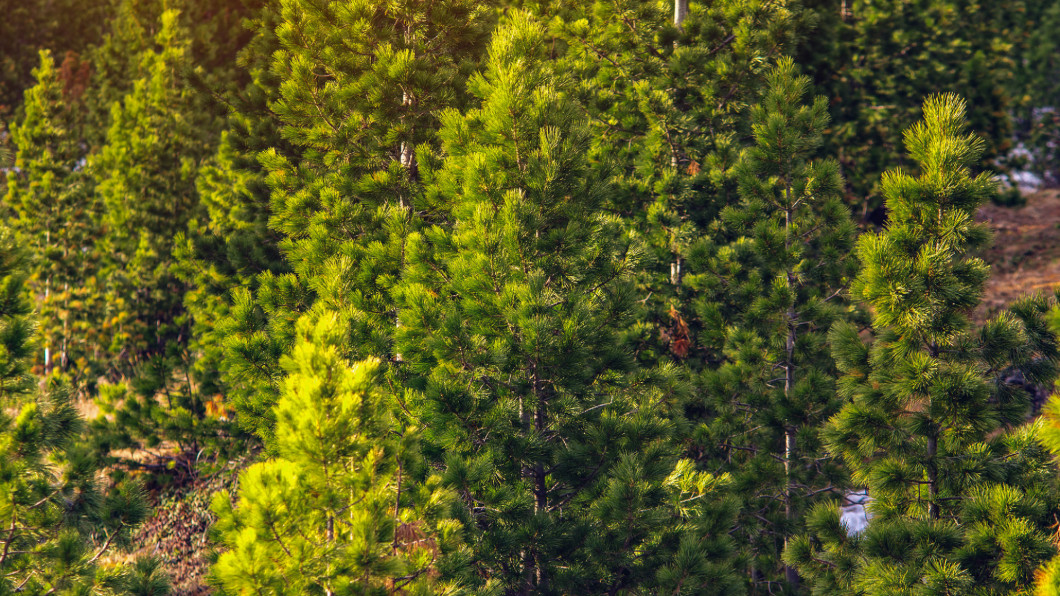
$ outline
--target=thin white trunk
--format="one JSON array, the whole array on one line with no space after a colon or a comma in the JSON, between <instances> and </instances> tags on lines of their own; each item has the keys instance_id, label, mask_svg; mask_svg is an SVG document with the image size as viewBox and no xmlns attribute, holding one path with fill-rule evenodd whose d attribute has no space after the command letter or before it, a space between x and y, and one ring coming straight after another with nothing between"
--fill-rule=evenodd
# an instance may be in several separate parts
<instances>
[{"instance_id":1,"label":"thin white trunk","mask_svg":"<svg viewBox=\"0 0 1060 596\"><path fill-rule=\"evenodd\" d=\"M683 22L687 15L688 9L688 0L675 0L674 21L675 27L681 28Z\"/></svg>"}]
</instances>

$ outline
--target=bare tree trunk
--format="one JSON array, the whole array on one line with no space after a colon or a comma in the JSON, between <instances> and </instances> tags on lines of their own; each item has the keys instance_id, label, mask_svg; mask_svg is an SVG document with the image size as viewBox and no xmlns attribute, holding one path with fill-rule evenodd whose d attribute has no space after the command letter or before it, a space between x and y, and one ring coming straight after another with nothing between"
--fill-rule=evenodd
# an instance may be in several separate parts
<instances>
[{"instance_id":1,"label":"bare tree trunk","mask_svg":"<svg viewBox=\"0 0 1060 596\"><path fill-rule=\"evenodd\" d=\"M938 495L939 491L938 487L937 452L938 440L937 435L933 434L928 437L927 446L927 453L928 459L927 466L927 470L929 485L930 500L929 505L929 515L932 520L937 520L940 516L938 501Z\"/></svg>"},{"instance_id":2,"label":"bare tree trunk","mask_svg":"<svg viewBox=\"0 0 1060 596\"><path fill-rule=\"evenodd\" d=\"M51 352L50 345L46 344L44 348L44 370L46 375L50 372L51 366ZM47 303L50 296L51 275L50 272L45 282L44 302ZM46 245L50 245L50 231L46 231Z\"/></svg>"},{"instance_id":3,"label":"bare tree trunk","mask_svg":"<svg viewBox=\"0 0 1060 596\"><path fill-rule=\"evenodd\" d=\"M785 426L785 451L784 456L785 484L784 499L785 519L790 526L795 517L792 502L796 489L792 468L796 447L796 428L789 421ZM795 367L794 356L796 342L797 314L795 307L795 296L793 293L786 314L786 323L787 329L785 363L785 379L784 392L786 400L790 398L794 388L794 372ZM792 201L793 192L789 181L785 193L786 200L785 211L785 253L790 254L792 242L791 230L794 207ZM797 588L801 581L795 569L786 563L784 567L785 579L790 586ZM785 272L790 292L794 292L797 281L795 273L790 266ZM784 546L786 550L790 539L785 534Z\"/></svg>"},{"instance_id":4,"label":"bare tree trunk","mask_svg":"<svg viewBox=\"0 0 1060 596\"><path fill-rule=\"evenodd\" d=\"M688 0L675 0L674 21L675 27L681 28L683 22L687 15L688 9Z\"/></svg>"},{"instance_id":5,"label":"bare tree trunk","mask_svg":"<svg viewBox=\"0 0 1060 596\"><path fill-rule=\"evenodd\" d=\"M63 328L63 334L61 348L61 353L60 366L63 371L68 367L68 339L69 307L68 303L69 297L69 284L64 282L64 307Z\"/></svg>"},{"instance_id":6,"label":"bare tree trunk","mask_svg":"<svg viewBox=\"0 0 1060 596\"><path fill-rule=\"evenodd\" d=\"M413 180L418 177L417 165L412 140L405 140L400 143L399 154L399 158L401 165L405 167ZM404 40L406 48L411 47L413 38L412 25L408 23L404 23ZM408 91L403 89L402 94L402 105L407 108L413 104L413 98L409 95Z\"/></svg>"}]
</instances>

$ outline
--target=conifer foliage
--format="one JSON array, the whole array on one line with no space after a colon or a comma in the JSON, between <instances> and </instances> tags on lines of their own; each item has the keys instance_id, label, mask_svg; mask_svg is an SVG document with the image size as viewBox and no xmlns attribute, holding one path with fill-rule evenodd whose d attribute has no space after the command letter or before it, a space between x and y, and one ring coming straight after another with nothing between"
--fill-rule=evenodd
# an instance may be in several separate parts
<instances>
[{"instance_id":1,"label":"conifer foliage","mask_svg":"<svg viewBox=\"0 0 1060 596\"><path fill-rule=\"evenodd\" d=\"M823 455L816 429L839 408L834 385L835 369L826 341L827 328L845 314L841 294L854 270L849 254L855 237L850 215L841 200L841 178L834 160L811 160L829 120L823 99L803 104L809 80L796 75L793 62L783 59L767 76L766 92L750 114L756 144L745 151L736 169L741 202L722 211L723 233L703 238L692 247L685 284L695 292L694 312L720 340L719 364L707 363L699 379L703 388L684 407L695 427L692 439L702 459L731 473L745 504L736 533L747 546L753 584L766 586L784 580L793 588L797 581L790 569L781 579L781 550L796 529L811 495L820 498L843 484L842 474ZM717 243L717 238L734 237L731 243Z\"/></svg>"},{"instance_id":2,"label":"conifer foliage","mask_svg":"<svg viewBox=\"0 0 1060 596\"><path fill-rule=\"evenodd\" d=\"M173 263L174 232L183 230L197 205L195 179L198 163L209 148L202 137L209 133L195 120L203 115L190 111L190 92L178 76L186 64L189 43L178 11L164 11L154 43L140 52L138 67L139 77L121 101L112 105L106 143L90 164L97 178L104 207L103 221L107 232L100 242L101 253L108 257L104 270L108 312L103 321L115 369L127 375L146 357L164 352L165 344L180 334L178 321L184 288L171 270Z\"/></svg>"},{"instance_id":3,"label":"conifer foliage","mask_svg":"<svg viewBox=\"0 0 1060 596\"><path fill-rule=\"evenodd\" d=\"M848 465L854 485L868 488L872 520L863 535L847 535L834 509L821 505L808 518L810 533L789 547L786 558L810 579L816 593L902 593L947 594L1010 591L1028 584L1036 567L1051 554L1041 485L1030 484L1004 430L1023 421L1029 402L1025 389L1005 382L1005 372L1014 369L1038 384L1054 379L1058 345L1042 319L1048 305L1042 298L1025 300L978 329L969 325L968 314L980 301L989 267L972 252L990 239L986 228L973 220L976 208L995 191L990 177L968 173L983 148L981 139L966 132L963 102L948 94L925 100L923 120L906 132L906 147L920 169L916 176L900 170L888 172L882 183L891 219L883 232L861 236L857 248L863 266L851 292L873 310L872 340L864 341L851 323L837 323L829 335L841 373L839 391L849 401L823 430L828 447Z\"/></svg>"},{"instance_id":4,"label":"conifer foliage","mask_svg":"<svg viewBox=\"0 0 1060 596\"><path fill-rule=\"evenodd\" d=\"M466 0L382 3L369 0L325 2L289 0L279 3L275 17L275 46L269 73L277 87L268 89L270 110L283 141L258 155L271 192L271 228L283 236L280 246L293 273L282 275L262 274L256 298L239 291L225 326L233 331L224 366L250 388L235 390L233 402L247 427L266 437L271 432L270 407L275 398L278 355L290 349L294 320L315 305L342 317L351 335L347 347L355 358L377 357L386 362L394 358L392 334L396 318L392 290L402 265L404 237L416 227L424 210L416 152L421 145L435 146L440 114L466 97L465 82L486 38L487 8Z\"/></svg>"},{"instance_id":5,"label":"conifer foliage","mask_svg":"<svg viewBox=\"0 0 1060 596\"><path fill-rule=\"evenodd\" d=\"M761 92L770 65L789 45L802 23L788 3L751 0L658 3L647 0L594 1L584 10L559 10L554 29L568 48L559 63L572 77L571 94L578 98L589 120L593 138L589 148L593 164L611 179L605 203L644 238L646 265L637 273L645 299L645 313L633 331L640 335L642 358L696 355L712 338L698 336L700 322L688 316L686 305L696 298L682 283L693 244L707 233L723 207L738 202L733 169L743 147L739 139L748 132L744 114ZM656 327L672 325L672 330L658 346ZM686 8L679 23L675 23L670 5Z\"/></svg>"},{"instance_id":6,"label":"conifer foliage","mask_svg":"<svg viewBox=\"0 0 1060 596\"><path fill-rule=\"evenodd\" d=\"M134 583L166 588L151 579L151 564L139 564L127 570L101 567L100 558L126 543L148 512L135 483L127 482L108 489L98 481L99 467L77 440L84 426L67 389L56 384L40 391L27 370L33 347L32 308L25 295L26 263L11 234L5 230L0 236L0 403L3 409L0 420L0 517L4 529L0 536L0 592L9 593L45 594L54 593L125 593Z\"/></svg>"},{"instance_id":7,"label":"conifer foliage","mask_svg":"<svg viewBox=\"0 0 1060 596\"><path fill-rule=\"evenodd\" d=\"M99 271L94 242L100 237L99 202L94 195L94 181L84 166L88 151L82 140L84 125L83 104L67 88L70 82L61 81L58 67L49 51L40 55L40 65L34 72L38 83L26 91L23 121L12 130L12 139L17 148L15 168L9 172L5 204L14 211L12 226L32 252L28 283L40 304L41 338L46 355L41 359L49 372L55 364L60 371L71 367L76 376L90 371L94 346L102 341L95 324L95 313L105 307L94 276Z\"/></svg>"},{"instance_id":8,"label":"conifer foliage","mask_svg":"<svg viewBox=\"0 0 1060 596\"><path fill-rule=\"evenodd\" d=\"M974 218L981 203L1001 196L979 168L999 170L1021 161L1047 181L1056 158L1058 0L587 0L0 0L0 167L0 297L0 594L165 594L172 571L177 592L198 594L208 580L219 594L533 594L970 595L1060 591L1060 559L1050 525L1060 519L1059 398L1040 422L1029 418L1060 367L1060 304L1036 295L996 314L982 312L989 233ZM864 532L848 533L833 502L854 491L868 492L870 520ZM158 536L170 562L184 555L176 540L195 552L172 569L116 552L130 537L149 552ZM206 525L205 494L238 485L213 501L215 551L185 521ZM143 531L139 481L164 507ZM858 231L844 203L858 205L867 230Z\"/></svg>"},{"instance_id":9,"label":"conifer foliage","mask_svg":"<svg viewBox=\"0 0 1060 596\"><path fill-rule=\"evenodd\" d=\"M214 567L215 578L228 593L237 594L415 594L444 594L448 588L438 580L440 559L459 544L459 524L447 517L452 494L441 486L439 476L431 476L422 483L415 483L416 435L412 429L399 427L390 415L390 400L380 387L379 361L366 360L351 367L340 354L341 330L336 316L324 316L315 321L306 316L298 324L299 340L292 354L283 361L288 373L281 398L275 407L276 427L271 447L276 457L253 466L241 475L239 499L234 506L225 492L216 496L213 507L219 518L214 531L227 550Z\"/></svg>"},{"instance_id":10,"label":"conifer foliage","mask_svg":"<svg viewBox=\"0 0 1060 596\"><path fill-rule=\"evenodd\" d=\"M1013 76L1027 75L1041 64L1031 52L1020 56L1028 25L1049 31L1038 8L1054 2L1034 0L998 5L977 0L919 0L915 2L894 1L812 0L803 4L814 16L813 32L800 40L796 59L813 74L816 92L830 98L830 111L836 124L825 145L842 165L849 191L848 198L858 217L882 224L882 189L879 185L881 174L901 163L903 131L917 121L921 100L930 93L947 92L959 94L968 102L970 124L984 140L977 166L997 169L997 158L1012 147L1011 109L1031 87L1024 83L1016 94L1011 92Z\"/></svg>"},{"instance_id":11,"label":"conifer foliage","mask_svg":"<svg viewBox=\"0 0 1060 596\"><path fill-rule=\"evenodd\" d=\"M410 237L397 336L401 357L409 372L408 410L426 427L427 451L445 463L447 477L467 505L478 575L465 581L515 594L647 590L710 585L724 593L738 584L725 560L732 550L725 532L729 507L713 500L719 479L678 461L660 412L655 373L635 370L631 354L618 339L619 330L632 318L632 269L636 261L634 240L600 207L607 186L592 174L585 157L590 138L574 104L563 94L564 83L547 60L545 30L525 13L512 13L494 33L485 70L469 82L479 105L463 114L452 110L443 116L442 147L446 157L439 171L425 171L429 195L451 206L449 227L437 226Z\"/></svg>"}]
</instances>

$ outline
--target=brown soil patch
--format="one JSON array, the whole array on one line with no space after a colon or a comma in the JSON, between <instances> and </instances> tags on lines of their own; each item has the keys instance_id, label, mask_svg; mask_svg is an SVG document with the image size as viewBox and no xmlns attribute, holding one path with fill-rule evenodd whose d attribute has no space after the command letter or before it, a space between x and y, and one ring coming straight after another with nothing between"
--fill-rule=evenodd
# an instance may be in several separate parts
<instances>
[{"instance_id":1,"label":"brown soil patch","mask_svg":"<svg viewBox=\"0 0 1060 596\"><path fill-rule=\"evenodd\" d=\"M1060 284L1060 191L1053 189L1038 192L1028 196L1026 205L1019 208L1001 207L989 204L980 209L978 219L989 224L995 235L992 247L982 256L992 267L991 276L986 285L984 299L976 318L983 318L1007 306L1021 296L1038 292L1050 292Z\"/></svg>"}]
</instances>

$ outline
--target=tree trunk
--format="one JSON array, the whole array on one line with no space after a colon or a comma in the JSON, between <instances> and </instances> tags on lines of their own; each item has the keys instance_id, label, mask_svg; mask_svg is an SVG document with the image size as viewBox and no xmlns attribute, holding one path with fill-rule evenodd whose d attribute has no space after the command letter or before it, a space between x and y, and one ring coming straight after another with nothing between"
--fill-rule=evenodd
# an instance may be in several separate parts
<instances>
[{"instance_id":1,"label":"tree trunk","mask_svg":"<svg viewBox=\"0 0 1060 596\"><path fill-rule=\"evenodd\" d=\"M534 361L532 366L533 389L535 396L535 405L533 421L533 433L540 437L545 431L547 420L546 401L538 369L538 362ZM546 475L544 462L538 456L533 466L533 481L535 501L535 514L542 514L548 512L548 501ZM534 581L538 592L547 591L547 577L539 559L540 554L534 549Z\"/></svg>"},{"instance_id":2,"label":"tree trunk","mask_svg":"<svg viewBox=\"0 0 1060 596\"><path fill-rule=\"evenodd\" d=\"M688 9L688 0L675 0L674 21L674 25L679 28L681 28L683 22L687 15Z\"/></svg>"},{"instance_id":3,"label":"tree trunk","mask_svg":"<svg viewBox=\"0 0 1060 596\"><path fill-rule=\"evenodd\" d=\"M789 528L794 521L795 515L792 504L793 496L796 490L792 469L793 458L796 450L796 428L789 421L785 426L785 444L784 461L785 479L784 502L785 517ZM789 400L794 388L794 355L797 336L797 313L795 307L796 298L793 294L785 315L787 331L784 369L785 373L784 393L786 401ZM792 202L793 192L789 181L785 189L786 204L785 209L785 254L790 255L792 242L791 229L794 208ZM796 589L801 581L794 567L784 564L785 579L790 586ZM790 292L794 292L797 281L795 273L790 266L785 272ZM789 538L786 528L784 540L784 549L788 548Z\"/></svg>"},{"instance_id":4,"label":"tree trunk","mask_svg":"<svg viewBox=\"0 0 1060 596\"><path fill-rule=\"evenodd\" d=\"M405 167L409 173L410 178L414 180L418 179L418 170L412 141L408 139L401 141L399 151L399 158L401 165ZM413 39L412 25L408 23L404 23L404 40L406 48L411 48ZM402 89L402 106L408 109L412 104L412 99L406 90ZM411 138L411 129L409 132Z\"/></svg>"},{"instance_id":5,"label":"tree trunk","mask_svg":"<svg viewBox=\"0 0 1060 596\"><path fill-rule=\"evenodd\" d=\"M927 440L926 454L927 458L925 467L927 473L930 499L929 506L929 518L936 521L940 516L938 497L939 490L938 481L937 453L938 449L938 431L933 420L932 421ZM939 356L939 347L933 342L929 342L928 347L930 357L937 360ZM927 399L927 412L932 412L932 401L930 395ZM940 212L939 222L942 219Z\"/></svg>"},{"instance_id":6,"label":"tree trunk","mask_svg":"<svg viewBox=\"0 0 1060 596\"><path fill-rule=\"evenodd\" d=\"M938 501L938 474L936 458L937 458L937 449L938 439L932 430L932 435L928 437L927 444L927 469L930 499L929 504L929 515L932 520L937 520L940 516Z\"/></svg>"}]
</instances>

